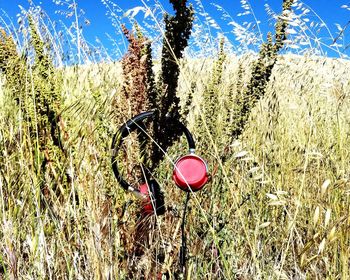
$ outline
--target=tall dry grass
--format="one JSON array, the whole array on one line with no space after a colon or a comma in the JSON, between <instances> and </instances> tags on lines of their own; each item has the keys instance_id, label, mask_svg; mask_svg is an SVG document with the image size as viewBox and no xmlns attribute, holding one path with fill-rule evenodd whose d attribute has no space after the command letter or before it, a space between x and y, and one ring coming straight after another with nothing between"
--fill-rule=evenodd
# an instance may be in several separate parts
<instances>
[{"instance_id":1,"label":"tall dry grass","mask_svg":"<svg viewBox=\"0 0 350 280\"><path fill-rule=\"evenodd\" d=\"M213 69L218 66L216 57L195 59L185 57L180 63L181 67L178 94L183 105L190 102L190 108L186 119L189 127L198 141L198 153L207 160L213 178L203 191L193 195L189 207L187 232L189 256L186 279L349 279L349 197L350 191L349 130L349 61L318 56L283 55L278 57L264 96L257 104L248 118L245 131L238 140L232 141L232 125L235 114L235 96L249 83L256 56L247 54L242 56L227 55L222 63L221 79L213 84ZM132 196L121 190L113 176L110 165L110 142L119 125L131 116L124 110L127 103L122 93L122 68L120 64L107 62L81 66L72 66L56 69L53 77L60 79L60 106L58 112L63 121L60 125L65 157L53 152L48 167L49 171L44 177L36 163L41 160L37 142L32 142L31 127L13 97L8 76L1 75L0 94L0 218L0 277L7 279L140 279L153 279L160 273L169 274L170 279L181 278L178 257L180 245L180 214L185 196L174 186L171 179L172 161L187 151L183 139L169 150L156 175L161 186L166 192L166 206L169 210L163 217L152 217L144 226L144 236L135 236L139 231L139 204ZM32 71L24 72L24 101L31 105L36 91ZM216 116L212 119L202 118L210 106L215 107ZM217 96L214 103L207 99L209 86ZM145 253L138 257L133 249L139 245ZM42 183L43 179L48 187L43 192ZM70 178L60 185L62 178ZM80 60L84 52L81 48Z\"/></svg>"}]
</instances>

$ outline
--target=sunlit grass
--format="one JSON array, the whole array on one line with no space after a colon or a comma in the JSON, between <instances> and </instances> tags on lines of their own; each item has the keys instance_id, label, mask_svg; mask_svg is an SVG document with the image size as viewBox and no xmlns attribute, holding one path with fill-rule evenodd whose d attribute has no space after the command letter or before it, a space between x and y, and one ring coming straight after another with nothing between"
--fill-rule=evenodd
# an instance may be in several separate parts
<instances>
[{"instance_id":1,"label":"sunlit grass","mask_svg":"<svg viewBox=\"0 0 350 280\"><path fill-rule=\"evenodd\" d=\"M214 58L193 59L189 57L180 62L181 70L178 94L183 105L192 91L193 99L187 119L188 125L197 140L197 153L207 160L212 175L211 182L200 192L193 194L190 201L187 225L188 248L187 279L349 279L349 245L350 143L349 80L349 61L315 56L284 55L279 57L268 86L266 95L254 108L245 131L239 140L232 140L230 133L230 114L235 105L233 100L239 86L244 86L249 82L253 55L226 57L221 83L217 86L218 104L206 104L206 91L211 82ZM178 257L180 245L180 215L185 196L171 181L173 160L186 152L186 144L182 140L171 148L155 175L165 193L166 207L170 210L163 216L140 220L138 213L140 208L138 201L119 187L113 175L110 164L110 147L112 136L121 124L132 116L125 110L127 102L120 93L122 81L121 66L117 63L100 63L91 65L62 67L61 107L65 160L53 153L52 162L57 165L46 179L46 189L39 187L42 176L36 167L39 153L35 152L37 138L31 137L28 125L6 86L5 77L1 77L0 92L0 218L0 277L15 279L125 279L147 277L155 280L155 275L168 272L172 280L179 271ZM205 119L204 107L215 106L218 112L217 119ZM32 101L33 81L27 76L25 94L28 102ZM67 184L59 184L64 176L71 178ZM141 248L143 254L136 257L134 248Z\"/></svg>"}]
</instances>

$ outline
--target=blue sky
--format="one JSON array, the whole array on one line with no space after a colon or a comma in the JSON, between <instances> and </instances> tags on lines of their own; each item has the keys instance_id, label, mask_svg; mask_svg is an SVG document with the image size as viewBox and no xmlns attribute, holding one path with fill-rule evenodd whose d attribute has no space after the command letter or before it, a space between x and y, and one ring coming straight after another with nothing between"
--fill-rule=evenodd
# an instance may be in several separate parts
<instances>
[{"instance_id":1,"label":"blue sky","mask_svg":"<svg viewBox=\"0 0 350 280\"><path fill-rule=\"evenodd\" d=\"M84 15L80 18L83 23L85 18L91 23L87 26L84 26L83 33L88 42L95 43L97 37L112 54L114 46L106 34L119 41L120 32L113 26L111 17L105 15L108 10L101 0L76 0L78 7L84 10ZM335 37L338 31L335 23L337 23L343 26L350 20L350 11L340 7L343 5L350 4L348 0L306 0L302 1L318 14L327 25ZM240 23L253 21L253 15L237 17L238 14L244 12L242 8L239 0L202 0L205 10L219 25L223 29L218 31L230 32L232 29L232 25L228 25L228 21L225 22L222 18L222 12L219 12L211 3L221 6L230 14L234 21ZM279 12L281 8L281 4L282 0L250 0L249 2L254 12L257 19L261 22L259 27L264 35L270 30L273 31L273 23L268 17L263 4L269 4L275 12ZM26 9L29 7L28 0L0 0L0 8L7 13L13 22L17 23L16 14L20 13L19 4ZM68 23L74 19L72 18L67 19L63 16L56 13L59 10L67 10L67 6L61 7L53 3L53 0L45 0L39 1L35 0L34 4L39 5L45 10L52 20L56 21L60 19ZM143 6L141 0L113 0L124 12L134 7ZM327 44L331 44L331 39L324 28L318 35ZM158 0L168 12L173 12L167 0ZM326 48L323 50L330 56L336 56L335 52ZM310 12L309 17L311 21L319 22L316 16ZM236 39L234 34L226 33L230 40L235 43ZM135 18L139 20L143 19L144 14L141 11ZM188 1L198 8L197 0ZM154 4L153 0L145 0L150 5ZM64 2L73 2L69 0L64 0ZM217 32L214 27L213 34ZM118 13L121 17L123 12ZM125 19L121 21L128 23Z\"/></svg>"}]
</instances>

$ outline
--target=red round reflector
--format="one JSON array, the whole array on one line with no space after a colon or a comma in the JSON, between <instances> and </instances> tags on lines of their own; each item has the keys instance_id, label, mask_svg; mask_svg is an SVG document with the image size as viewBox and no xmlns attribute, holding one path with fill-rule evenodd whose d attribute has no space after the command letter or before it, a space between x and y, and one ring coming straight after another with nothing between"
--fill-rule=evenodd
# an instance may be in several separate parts
<instances>
[{"instance_id":1,"label":"red round reflector","mask_svg":"<svg viewBox=\"0 0 350 280\"><path fill-rule=\"evenodd\" d=\"M189 191L189 186L193 192L200 190L208 181L208 173L206 164L203 159L195 155L186 155L177 160L173 173L173 178L177 186L183 190Z\"/></svg>"}]
</instances>

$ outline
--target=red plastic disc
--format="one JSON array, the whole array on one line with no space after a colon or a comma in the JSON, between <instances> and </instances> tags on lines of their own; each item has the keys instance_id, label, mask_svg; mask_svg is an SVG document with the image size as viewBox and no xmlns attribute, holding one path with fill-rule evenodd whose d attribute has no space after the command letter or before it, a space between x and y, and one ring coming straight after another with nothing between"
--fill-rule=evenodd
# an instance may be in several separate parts
<instances>
[{"instance_id":1,"label":"red plastic disc","mask_svg":"<svg viewBox=\"0 0 350 280\"><path fill-rule=\"evenodd\" d=\"M173 173L173 178L177 186L183 190L189 191L189 186L193 192L200 190L207 182L208 180L208 173L206 164L203 159L195 155L186 155L177 160Z\"/></svg>"},{"instance_id":2,"label":"red plastic disc","mask_svg":"<svg viewBox=\"0 0 350 280\"><path fill-rule=\"evenodd\" d=\"M140 193L141 193L147 196L147 197L143 203L142 208L143 206L143 214L148 215L153 214L154 212L153 207L149 194L148 186L145 182L145 184L140 185L139 189Z\"/></svg>"}]
</instances>

